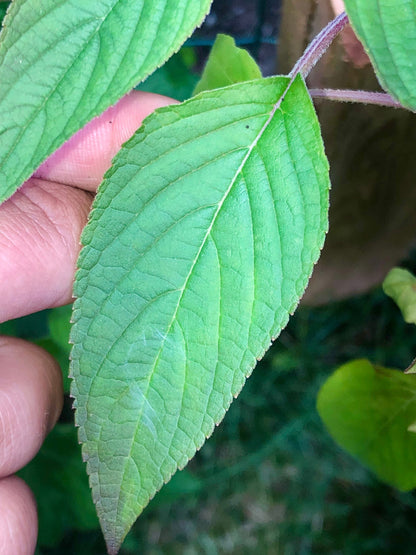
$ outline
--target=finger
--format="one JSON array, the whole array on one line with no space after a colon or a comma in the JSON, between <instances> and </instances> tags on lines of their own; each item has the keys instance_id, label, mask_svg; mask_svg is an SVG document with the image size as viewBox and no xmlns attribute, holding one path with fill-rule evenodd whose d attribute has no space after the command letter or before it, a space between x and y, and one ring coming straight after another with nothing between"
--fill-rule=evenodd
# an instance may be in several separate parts
<instances>
[{"instance_id":1,"label":"finger","mask_svg":"<svg viewBox=\"0 0 416 555\"><path fill-rule=\"evenodd\" d=\"M32 313L45 308L57 306L71 302L71 292L77 257L80 247L80 234L87 220L92 198L91 193L68 186L32 179L27 183L0 207L0 322Z\"/></svg>"},{"instance_id":2,"label":"finger","mask_svg":"<svg viewBox=\"0 0 416 555\"><path fill-rule=\"evenodd\" d=\"M164 97L147 93L133 92L104 114L92 122L51 158L35 175L43 175L43 180L33 178L26 183L7 201L0 208L0 322L47 308L57 306L71 302L73 278L80 246L79 241L80 233L86 222L92 198L89 193L72 187L59 185L54 179L72 185L93 189L98 185L114 154L128 137L139 126L141 119L157 107L173 101Z\"/></svg>"},{"instance_id":3,"label":"finger","mask_svg":"<svg viewBox=\"0 0 416 555\"><path fill-rule=\"evenodd\" d=\"M138 91L133 91L118 102L115 106L111 107L100 116L93 120L77 133L44 163L35 173L36 177L75 186L94 191L100 183L105 172L111 166L111 161L123 143L127 141L140 126L143 119L157 108L165 105L172 104L173 100L164 96Z\"/></svg>"},{"instance_id":4,"label":"finger","mask_svg":"<svg viewBox=\"0 0 416 555\"><path fill-rule=\"evenodd\" d=\"M47 434L56 422L62 409L63 396L62 375L57 362L45 351L37 346L16 338L7 337L0 337L0 477L5 477L19 470L35 456Z\"/></svg>"},{"instance_id":5,"label":"finger","mask_svg":"<svg viewBox=\"0 0 416 555\"><path fill-rule=\"evenodd\" d=\"M35 500L32 493L27 485L19 478L12 476L0 480L0 555L31 555L35 552L37 537L37 517Z\"/></svg>"}]
</instances>

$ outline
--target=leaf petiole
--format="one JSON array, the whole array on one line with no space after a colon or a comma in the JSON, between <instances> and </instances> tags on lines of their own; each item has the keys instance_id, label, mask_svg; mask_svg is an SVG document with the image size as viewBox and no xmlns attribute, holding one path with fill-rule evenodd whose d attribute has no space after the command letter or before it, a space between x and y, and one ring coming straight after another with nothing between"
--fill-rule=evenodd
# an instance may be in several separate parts
<instances>
[{"instance_id":1,"label":"leaf petiole","mask_svg":"<svg viewBox=\"0 0 416 555\"><path fill-rule=\"evenodd\" d=\"M318 98L342 102L347 102L367 104L377 105L387 107L400 108L404 108L402 104L397 101L388 94L387 93L358 90L332 89L309 89L309 92L312 98Z\"/></svg>"},{"instance_id":2,"label":"leaf petiole","mask_svg":"<svg viewBox=\"0 0 416 555\"><path fill-rule=\"evenodd\" d=\"M349 22L347 14L343 12L333 20L312 40L301 57L295 65L289 75L291 78L299 72L305 79L310 72L331 44L335 38Z\"/></svg>"}]
</instances>

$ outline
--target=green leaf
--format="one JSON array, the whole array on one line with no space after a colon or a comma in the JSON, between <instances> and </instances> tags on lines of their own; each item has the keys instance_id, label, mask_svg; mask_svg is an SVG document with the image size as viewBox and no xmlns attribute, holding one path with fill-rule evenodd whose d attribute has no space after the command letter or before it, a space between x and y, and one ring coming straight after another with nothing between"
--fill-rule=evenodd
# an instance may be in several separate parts
<instances>
[{"instance_id":1,"label":"green leaf","mask_svg":"<svg viewBox=\"0 0 416 555\"><path fill-rule=\"evenodd\" d=\"M102 112L150 74L177 50L208 12L212 0L178 0L174 2L163 0L133 0L126 2L107 0L88 2L84 0L15 0L8 11L0 39L0 201L9 197L24 180L56 149L87 122Z\"/></svg>"},{"instance_id":2,"label":"green leaf","mask_svg":"<svg viewBox=\"0 0 416 555\"><path fill-rule=\"evenodd\" d=\"M84 530L96 529L99 525L91 498L85 469L80 456L80 448L77 441L76 432L71 424L58 424L49 435L35 459L18 473L26 481L33 491L37 501L39 521L39 545L46 546L55 546L61 541L65 533L73 529Z\"/></svg>"},{"instance_id":3,"label":"green leaf","mask_svg":"<svg viewBox=\"0 0 416 555\"><path fill-rule=\"evenodd\" d=\"M345 0L345 7L354 30L363 44L374 66L381 85L407 108L416 110L416 0Z\"/></svg>"},{"instance_id":4,"label":"green leaf","mask_svg":"<svg viewBox=\"0 0 416 555\"><path fill-rule=\"evenodd\" d=\"M318 122L303 80L298 76L293 82L285 77L262 79L201 94L182 104L157 110L118 154L100 189L82 241L85 246L80 255L75 290L72 367L76 415L94 499L110 553L115 553L132 523L158 489L180 468L184 467L224 415L256 363L282 329L299 301L322 247L327 226L329 178Z\"/></svg>"},{"instance_id":5,"label":"green leaf","mask_svg":"<svg viewBox=\"0 0 416 555\"><path fill-rule=\"evenodd\" d=\"M396 302L402 313L404 319L407 323L416 324L416 278L413 274L406 270L401 268L393 268L386 277L383 283L383 291Z\"/></svg>"},{"instance_id":6,"label":"green leaf","mask_svg":"<svg viewBox=\"0 0 416 555\"><path fill-rule=\"evenodd\" d=\"M339 444L377 474L380 479L403 491L408 491L416 486L416 436L413 431L416 420L416 375L407 375L402 372L377 366L366 360L357 360L348 363L338 369L325 383L319 393L317 405L319 414L333 437Z\"/></svg>"},{"instance_id":7,"label":"green leaf","mask_svg":"<svg viewBox=\"0 0 416 555\"><path fill-rule=\"evenodd\" d=\"M247 51L237 47L233 38L219 33L212 48L201 78L194 91L194 95L206 90L210 90L227 86L233 84L261 78L261 71L257 64Z\"/></svg>"}]
</instances>

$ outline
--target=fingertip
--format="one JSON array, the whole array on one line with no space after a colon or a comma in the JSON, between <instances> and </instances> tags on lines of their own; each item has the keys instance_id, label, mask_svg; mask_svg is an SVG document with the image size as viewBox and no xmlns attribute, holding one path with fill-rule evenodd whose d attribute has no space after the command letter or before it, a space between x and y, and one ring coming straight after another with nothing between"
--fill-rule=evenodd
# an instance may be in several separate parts
<instances>
[{"instance_id":1,"label":"fingertip","mask_svg":"<svg viewBox=\"0 0 416 555\"><path fill-rule=\"evenodd\" d=\"M23 480L15 476L11 476L0 480L0 555L33 555L36 548L38 523L35 499L30 489Z\"/></svg>"},{"instance_id":2,"label":"fingertip","mask_svg":"<svg viewBox=\"0 0 416 555\"><path fill-rule=\"evenodd\" d=\"M7 476L19 470L35 456L42 444L44 439L56 422L62 409L63 399L62 375L58 363L45 351L35 345L16 338L2 337L0 341L0 476Z\"/></svg>"}]
</instances>

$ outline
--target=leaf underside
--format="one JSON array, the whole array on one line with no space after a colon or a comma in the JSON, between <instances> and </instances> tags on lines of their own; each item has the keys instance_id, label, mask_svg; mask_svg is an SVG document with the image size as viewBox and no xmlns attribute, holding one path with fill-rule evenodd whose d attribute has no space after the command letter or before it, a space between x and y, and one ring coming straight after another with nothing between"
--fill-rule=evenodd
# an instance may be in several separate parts
<instances>
[{"instance_id":1,"label":"leaf underside","mask_svg":"<svg viewBox=\"0 0 416 555\"><path fill-rule=\"evenodd\" d=\"M8 11L0 38L0 202L9 197L48 156L86 123L109 107L151 73L176 51L208 12L212 0L133 0L126 2L115 0L88 1L76 0L15 0Z\"/></svg>"},{"instance_id":2,"label":"leaf underside","mask_svg":"<svg viewBox=\"0 0 416 555\"><path fill-rule=\"evenodd\" d=\"M118 154L100 189L84 237L75 287L72 366L76 416L94 499L110 553L116 552L129 528L151 498L172 475L186 464L219 423L256 363L287 322L305 288L324 241L327 225L329 180L328 169L315 112L301 77L291 83L287 77L274 77L203 93L184 103L157 110Z\"/></svg>"},{"instance_id":3,"label":"leaf underside","mask_svg":"<svg viewBox=\"0 0 416 555\"><path fill-rule=\"evenodd\" d=\"M318 412L334 439L344 448L376 473L380 479L403 491L407 491L416 487L416 436L415 432L416 414L416 375L405 375L402 371L383 368L372 364L366 360L357 360L348 363L341 367L325 382L318 396Z\"/></svg>"},{"instance_id":4,"label":"leaf underside","mask_svg":"<svg viewBox=\"0 0 416 555\"><path fill-rule=\"evenodd\" d=\"M354 29L364 46L373 64L380 82L383 87L404 106L412 110L416 110L416 92L415 88L416 72L416 0L345 0L345 7L352 25Z\"/></svg>"}]
</instances>

